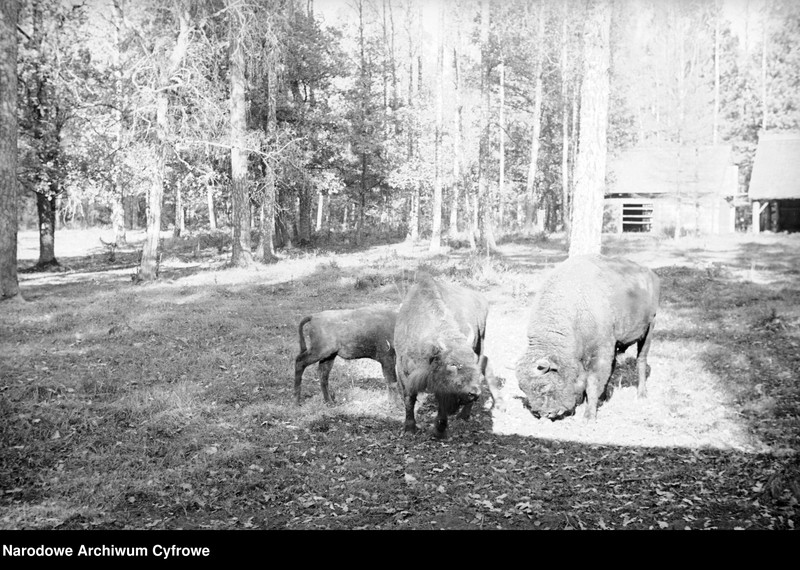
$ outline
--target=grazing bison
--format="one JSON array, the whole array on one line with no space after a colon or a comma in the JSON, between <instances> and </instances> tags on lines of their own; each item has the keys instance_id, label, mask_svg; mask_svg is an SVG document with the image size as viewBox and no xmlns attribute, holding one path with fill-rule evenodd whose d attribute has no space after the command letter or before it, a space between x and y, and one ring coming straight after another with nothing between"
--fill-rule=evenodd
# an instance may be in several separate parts
<instances>
[{"instance_id":1,"label":"grazing bison","mask_svg":"<svg viewBox=\"0 0 800 570\"><path fill-rule=\"evenodd\" d=\"M638 397L646 397L646 361L659 300L659 279L652 271L628 260L597 255L584 255L571 258L557 266L538 292L533 305L528 331L528 348L516 366L518 384L526 396L526 405L535 416L553 419L572 413L581 402L585 393L587 398L586 419L595 419L598 403L612 372L616 353L637 342Z\"/></svg>"},{"instance_id":2,"label":"grazing bison","mask_svg":"<svg viewBox=\"0 0 800 570\"><path fill-rule=\"evenodd\" d=\"M306 367L318 362L321 389L325 402L330 403L333 399L328 390L328 378L336 356L345 359L369 358L378 361L381 365L390 393L397 380L395 374L395 354L393 337L398 309L380 305L348 310L330 310L317 313L302 319L299 325L300 354L295 359L295 399L299 406L301 399L301 385L303 373ZM307 324L306 331L309 337L309 347L306 344L302 328Z\"/></svg>"},{"instance_id":3,"label":"grazing bison","mask_svg":"<svg viewBox=\"0 0 800 570\"><path fill-rule=\"evenodd\" d=\"M430 275L422 274L408 292L398 313L394 336L397 358L396 367L399 386L404 399L406 414L404 431L413 433L417 430L414 412L418 392L434 393L438 404L438 411L434 432L437 439L445 436L449 416L464 406L459 417L467 418L472 404L479 396L487 362L483 350L488 303L482 295L459 286L436 281Z\"/></svg>"}]
</instances>

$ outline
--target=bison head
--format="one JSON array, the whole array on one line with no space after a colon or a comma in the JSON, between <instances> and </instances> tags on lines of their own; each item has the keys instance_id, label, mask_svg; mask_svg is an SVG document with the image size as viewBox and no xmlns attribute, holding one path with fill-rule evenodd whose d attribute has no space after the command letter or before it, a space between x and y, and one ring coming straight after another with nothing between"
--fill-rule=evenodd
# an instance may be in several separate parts
<instances>
[{"instance_id":1,"label":"bison head","mask_svg":"<svg viewBox=\"0 0 800 570\"><path fill-rule=\"evenodd\" d=\"M430 358L431 373L428 387L431 392L459 394L461 401L473 401L479 398L481 391L481 384L483 380L486 358L477 363L475 355L470 349L459 344L448 347L445 343L441 342L434 345Z\"/></svg>"},{"instance_id":2,"label":"bison head","mask_svg":"<svg viewBox=\"0 0 800 570\"><path fill-rule=\"evenodd\" d=\"M519 362L516 369L520 389L526 394L525 406L537 417L545 417L552 420L572 414L577 406L581 403L586 386L586 377L579 363L572 363L566 362L553 355L532 358L530 354L526 354Z\"/></svg>"}]
</instances>

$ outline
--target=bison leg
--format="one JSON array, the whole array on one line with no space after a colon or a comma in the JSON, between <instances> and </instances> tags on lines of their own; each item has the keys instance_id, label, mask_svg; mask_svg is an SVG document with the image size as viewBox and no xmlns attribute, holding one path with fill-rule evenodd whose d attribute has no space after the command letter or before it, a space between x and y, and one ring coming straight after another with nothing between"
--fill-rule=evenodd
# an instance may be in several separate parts
<instances>
[{"instance_id":1,"label":"bison leg","mask_svg":"<svg viewBox=\"0 0 800 570\"><path fill-rule=\"evenodd\" d=\"M470 401L463 405L460 411L456 417L463 420L468 420L470 416L472 407L474 402Z\"/></svg>"},{"instance_id":2,"label":"bison leg","mask_svg":"<svg viewBox=\"0 0 800 570\"><path fill-rule=\"evenodd\" d=\"M643 338L637 342L637 363L638 377L637 398L646 398L647 394L646 382L647 370L647 357L650 345L651 335L653 325L652 322Z\"/></svg>"},{"instance_id":3,"label":"bison leg","mask_svg":"<svg viewBox=\"0 0 800 570\"><path fill-rule=\"evenodd\" d=\"M301 402L301 387L302 379L305 368L318 361L312 353L305 351L307 352L302 352L297 356L295 364L295 374L294 391L296 403L299 406Z\"/></svg>"},{"instance_id":4,"label":"bison leg","mask_svg":"<svg viewBox=\"0 0 800 570\"><path fill-rule=\"evenodd\" d=\"M395 393L396 393L397 379L395 369L395 360L393 356L387 355L380 358L379 361L382 367L382 372L387 384L387 399L391 402Z\"/></svg>"},{"instance_id":5,"label":"bison leg","mask_svg":"<svg viewBox=\"0 0 800 570\"><path fill-rule=\"evenodd\" d=\"M586 383L587 406L585 412L585 420L596 420L596 416L599 399L603 392L610 376L612 367L612 361L615 356L615 351L604 351L604 353L611 355L611 358L605 357L597 357L592 367L588 372Z\"/></svg>"},{"instance_id":6,"label":"bison leg","mask_svg":"<svg viewBox=\"0 0 800 570\"><path fill-rule=\"evenodd\" d=\"M335 354L319 362L318 368L321 391L325 402L329 404L335 402L335 396L330 394L329 395L328 383L329 377L336 355Z\"/></svg>"},{"instance_id":7,"label":"bison leg","mask_svg":"<svg viewBox=\"0 0 800 570\"><path fill-rule=\"evenodd\" d=\"M409 391L404 394L404 399L406 414L404 426L404 433L415 433L417 429L414 413L414 409L417 398L417 393Z\"/></svg>"},{"instance_id":8,"label":"bison leg","mask_svg":"<svg viewBox=\"0 0 800 570\"><path fill-rule=\"evenodd\" d=\"M448 398L454 398L451 396L449 397L438 394L436 396L438 404L438 410L433 433L434 437L438 439L442 439L446 437L446 433L448 422L448 413L453 405L453 402Z\"/></svg>"}]
</instances>

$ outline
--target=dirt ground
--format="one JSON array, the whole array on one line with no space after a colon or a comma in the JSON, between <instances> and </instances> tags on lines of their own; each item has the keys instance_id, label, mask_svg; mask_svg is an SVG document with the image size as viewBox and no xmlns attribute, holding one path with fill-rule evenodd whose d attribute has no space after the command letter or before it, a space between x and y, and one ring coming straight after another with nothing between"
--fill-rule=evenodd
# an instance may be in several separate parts
<instances>
[{"instance_id":1,"label":"dirt ground","mask_svg":"<svg viewBox=\"0 0 800 570\"><path fill-rule=\"evenodd\" d=\"M525 347L530 302L548 271L567 256L560 236L504 242L491 258L455 248L431 254L425 244L389 244L354 251L292 250L277 264L246 269L227 268L228 252L195 235L177 241L165 232L160 280L150 285L132 285L142 232L129 232L128 243L110 259L108 231L61 231L56 234L56 252L62 271L28 272L38 257L37 234L23 231L19 236L20 283L29 306L0 311L0 325L10 333L0 340L0 354L8 364L0 378L0 438L7 453L0 460L0 523L7 528L794 528L800 497L798 477L800 325L800 236L766 234L669 239L652 236L604 235L604 254L622 255L656 270L662 281L662 298L649 360L648 399L637 400L634 354L621 355L595 423L583 422L581 411L560 421L538 420L523 408L513 370ZM330 380L338 402L331 408L322 403L312 366L305 372L303 406L293 406L292 383L298 320L310 312L375 303L399 303L419 269L481 291L491 300L485 351L502 388L470 421L452 420L448 441L431 441L428 431L436 410L423 396L417 416L423 433L411 438L401 436L403 408L386 396L379 364L370 360L336 361Z\"/></svg>"}]
</instances>

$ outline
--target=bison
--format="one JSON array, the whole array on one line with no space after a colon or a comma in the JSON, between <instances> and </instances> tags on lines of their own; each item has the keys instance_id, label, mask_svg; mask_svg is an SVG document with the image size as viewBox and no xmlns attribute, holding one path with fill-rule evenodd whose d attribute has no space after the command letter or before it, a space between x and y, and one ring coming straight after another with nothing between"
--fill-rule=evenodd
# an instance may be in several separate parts
<instances>
[{"instance_id":1,"label":"bison","mask_svg":"<svg viewBox=\"0 0 800 570\"><path fill-rule=\"evenodd\" d=\"M405 416L404 433L417 432L414 410L418 393L426 392L435 394L438 405L434 434L437 438L445 437L449 415L463 408L459 417L468 418L473 403L480 396L487 360L483 353L488 301L480 294L462 287L434 280L429 274L421 274L408 292L398 313L394 335L398 384L405 403Z\"/></svg>"},{"instance_id":2,"label":"bison","mask_svg":"<svg viewBox=\"0 0 800 570\"><path fill-rule=\"evenodd\" d=\"M336 356L345 359L369 358L380 362L390 395L397 381L395 374L395 352L393 338L398 309L383 305L375 305L349 310L327 310L303 318L299 324L299 336L300 352L295 361L295 398L298 405L301 401L301 382L305 368L317 362L322 393L325 403L331 403L334 399L328 392L328 378ZM303 329L307 324L306 331L309 337L309 346L306 345Z\"/></svg>"},{"instance_id":3,"label":"bison","mask_svg":"<svg viewBox=\"0 0 800 570\"><path fill-rule=\"evenodd\" d=\"M526 397L525 404L536 417L545 417L553 420L573 412L586 395L585 419L594 421L599 400L612 373L617 351L622 351L637 342L638 397L646 397L646 362L659 301L659 279L652 271L629 260L598 255L582 255L570 258L556 267L538 292L532 308L528 330L528 347L516 366L519 385Z\"/></svg>"}]
</instances>

